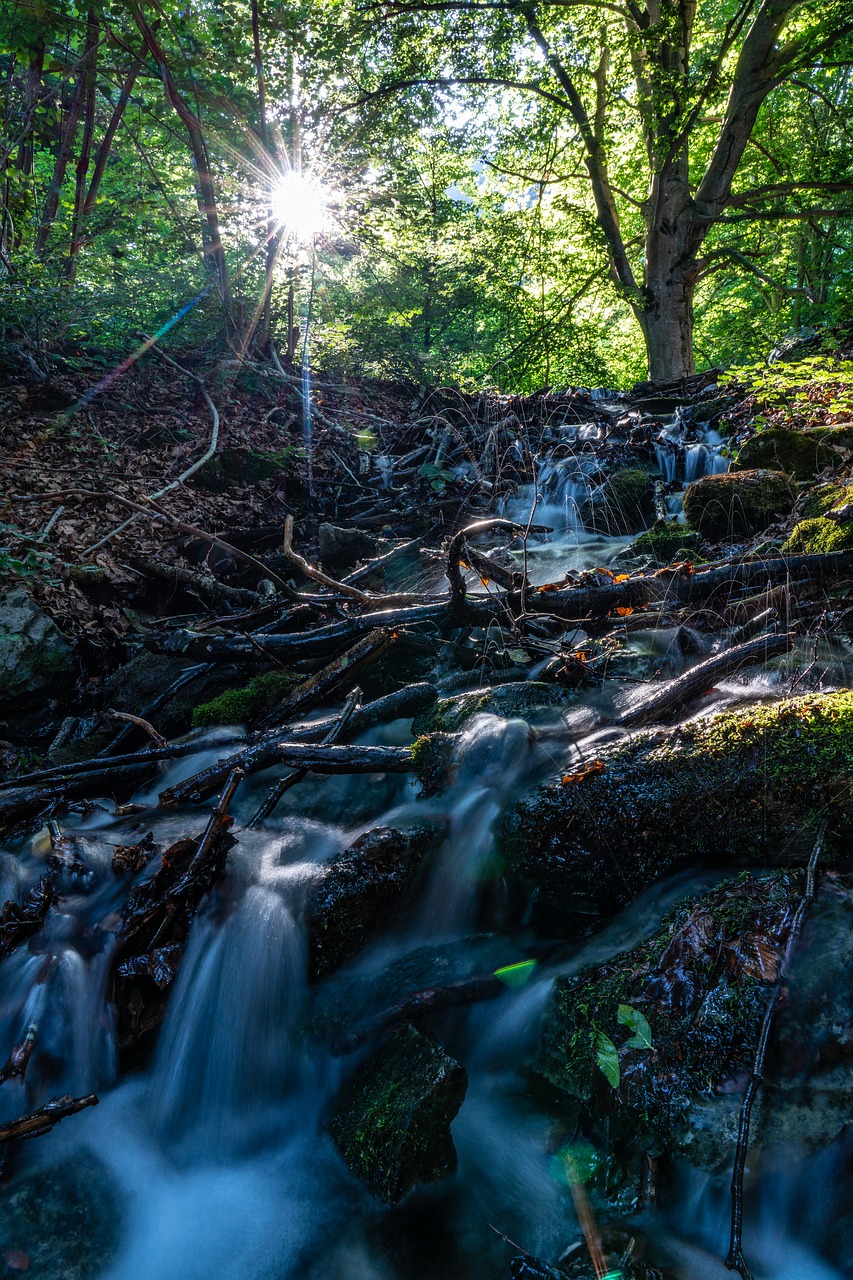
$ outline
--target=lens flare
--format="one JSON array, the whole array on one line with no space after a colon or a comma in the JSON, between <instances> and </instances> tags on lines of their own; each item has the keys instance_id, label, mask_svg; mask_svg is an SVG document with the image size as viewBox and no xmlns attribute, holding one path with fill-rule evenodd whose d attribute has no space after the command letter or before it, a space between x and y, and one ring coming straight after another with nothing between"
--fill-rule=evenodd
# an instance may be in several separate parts
<instances>
[{"instance_id":1,"label":"lens flare","mask_svg":"<svg viewBox=\"0 0 853 1280\"><path fill-rule=\"evenodd\" d=\"M317 234L324 230L329 218L331 195L327 188L313 176L292 170L285 173L278 180L272 190L272 205L273 215L286 235L302 242L310 241Z\"/></svg>"}]
</instances>

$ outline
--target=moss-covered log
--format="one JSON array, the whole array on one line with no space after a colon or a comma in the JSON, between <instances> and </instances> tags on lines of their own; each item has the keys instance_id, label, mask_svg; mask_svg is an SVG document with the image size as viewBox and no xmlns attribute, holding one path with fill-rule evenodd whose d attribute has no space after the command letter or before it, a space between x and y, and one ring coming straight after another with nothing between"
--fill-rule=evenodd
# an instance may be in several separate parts
<instances>
[{"instance_id":1,"label":"moss-covered log","mask_svg":"<svg viewBox=\"0 0 853 1280\"><path fill-rule=\"evenodd\" d=\"M598 770L589 770L582 781L555 779L519 801L504 817L498 835L504 854L541 901L565 913L564 924L570 931L587 926L591 916L612 914L657 880L684 864L758 865L802 862L807 858L819 814L829 813L831 848L839 850L838 836L850 828L849 800L853 789L853 690L843 690L758 705L685 724L668 733L643 732L604 753Z\"/></svg>"}]
</instances>

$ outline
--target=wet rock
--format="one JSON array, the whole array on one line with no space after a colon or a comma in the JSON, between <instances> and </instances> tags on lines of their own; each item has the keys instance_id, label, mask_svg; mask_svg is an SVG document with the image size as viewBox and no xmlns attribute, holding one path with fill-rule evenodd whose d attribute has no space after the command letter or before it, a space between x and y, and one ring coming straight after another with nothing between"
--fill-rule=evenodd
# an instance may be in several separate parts
<instances>
[{"instance_id":1,"label":"wet rock","mask_svg":"<svg viewBox=\"0 0 853 1280\"><path fill-rule=\"evenodd\" d=\"M469 691L439 701L431 708L417 717L413 723L413 731L418 734L440 731L457 732L476 714L486 713L507 718L520 718L528 720L544 709L556 706L566 706L572 698L562 689L553 685L535 681L519 681Z\"/></svg>"},{"instance_id":2,"label":"wet rock","mask_svg":"<svg viewBox=\"0 0 853 1280\"><path fill-rule=\"evenodd\" d=\"M40 1169L13 1180L0 1197L0 1261L12 1251L18 1268L35 1280L91 1280L105 1271L118 1246L123 1216L118 1190L107 1167L90 1152L77 1156L62 1164Z\"/></svg>"},{"instance_id":3,"label":"wet rock","mask_svg":"<svg viewBox=\"0 0 853 1280\"><path fill-rule=\"evenodd\" d=\"M793 510L796 495L791 483L781 472L769 470L753 470L705 476L689 485L684 495L684 512L691 525L712 542L730 536L760 532L780 516Z\"/></svg>"},{"instance_id":4,"label":"wet rock","mask_svg":"<svg viewBox=\"0 0 853 1280\"><path fill-rule=\"evenodd\" d=\"M71 647L56 625L23 588L15 588L0 598L0 700L6 709L31 708L52 695L58 697L66 690L68 681L76 674L76 664Z\"/></svg>"},{"instance_id":5,"label":"wet rock","mask_svg":"<svg viewBox=\"0 0 853 1280\"><path fill-rule=\"evenodd\" d=\"M366 833L329 862L311 892L307 907L309 938L309 972L313 981L323 977L392 927L396 913L426 851L439 835L440 829L430 824L406 831L380 827Z\"/></svg>"},{"instance_id":6,"label":"wet rock","mask_svg":"<svg viewBox=\"0 0 853 1280\"><path fill-rule=\"evenodd\" d=\"M732 472L761 468L780 471L799 480L810 480L820 471L837 460L837 456L827 443L807 432L780 428L771 428L758 433L745 442L731 468Z\"/></svg>"},{"instance_id":7,"label":"wet rock","mask_svg":"<svg viewBox=\"0 0 853 1280\"><path fill-rule=\"evenodd\" d=\"M377 554L377 541L357 528L341 528L328 523L322 523L318 529L319 552L321 561L328 565L346 565L353 564L360 559L370 559Z\"/></svg>"},{"instance_id":8,"label":"wet rock","mask_svg":"<svg viewBox=\"0 0 853 1280\"><path fill-rule=\"evenodd\" d=\"M467 1071L438 1045L408 1024L388 1035L336 1098L328 1131L350 1170L385 1204L397 1204L418 1184L434 1182L455 1172L457 1159L449 1128L464 1099L467 1086Z\"/></svg>"},{"instance_id":9,"label":"wet rock","mask_svg":"<svg viewBox=\"0 0 853 1280\"><path fill-rule=\"evenodd\" d=\"M586 527L611 535L631 533L643 529L654 516L654 487L650 474L638 468L625 468L612 474L580 509L580 517Z\"/></svg>"},{"instance_id":10,"label":"wet rock","mask_svg":"<svg viewBox=\"0 0 853 1280\"><path fill-rule=\"evenodd\" d=\"M606 1119L612 1146L623 1158L627 1151L669 1150L685 1136L696 1101L711 1098L727 1083L740 1080L739 1094L752 1067L758 1036L804 883L804 872L772 872L726 881L670 913L649 941L578 976L557 978L545 1019L540 1052L532 1071L558 1096L586 1133L600 1132Z\"/></svg>"},{"instance_id":11,"label":"wet rock","mask_svg":"<svg viewBox=\"0 0 853 1280\"><path fill-rule=\"evenodd\" d=\"M696 559L702 540L700 534L688 525L668 520L659 520L630 545L625 554L632 556L642 555L651 557L657 564L666 565L674 561Z\"/></svg>"},{"instance_id":12,"label":"wet rock","mask_svg":"<svg viewBox=\"0 0 853 1280\"><path fill-rule=\"evenodd\" d=\"M834 851L842 855L850 820L846 811L853 788L853 691L844 690L759 705L687 723L669 732L648 731L602 753L599 771L590 771L582 781L555 779L519 801L505 815L498 829L499 847L533 892L536 904L559 912L560 928L572 934L584 931L597 916L614 914L655 881L683 864L757 865L801 862L809 855L815 807L828 805Z\"/></svg>"},{"instance_id":13,"label":"wet rock","mask_svg":"<svg viewBox=\"0 0 853 1280\"><path fill-rule=\"evenodd\" d=\"M820 349L822 339L818 331L809 326L803 326L788 333L775 344L768 356L768 363L789 362L794 362Z\"/></svg>"},{"instance_id":14,"label":"wet rock","mask_svg":"<svg viewBox=\"0 0 853 1280\"><path fill-rule=\"evenodd\" d=\"M272 451L261 451L237 446L223 449L196 474L194 481L199 486L215 492L222 492L233 486L248 485L275 478L288 470L292 465L294 457L292 450Z\"/></svg>"}]
</instances>

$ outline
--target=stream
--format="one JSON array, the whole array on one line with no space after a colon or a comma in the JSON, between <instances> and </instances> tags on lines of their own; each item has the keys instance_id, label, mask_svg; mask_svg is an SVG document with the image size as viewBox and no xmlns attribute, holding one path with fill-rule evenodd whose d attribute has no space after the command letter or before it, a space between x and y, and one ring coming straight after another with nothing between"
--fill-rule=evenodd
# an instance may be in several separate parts
<instances>
[{"instance_id":1,"label":"stream","mask_svg":"<svg viewBox=\"0 0 853 1280\"><path fill-rule=\"evenodd\" d=\"M458 1174L385 1210L350 1176L323 1127L329 1102L355 1064L351 1056L335 1056L313 1020L325 1000L359 1001L392 965L409 964L427 987L435 958L453 952L462 972L494 971L522 956L530 935L497 888L484 892L495 856L491 826L507 800L569 759L621 734L597 723L603 705L626 704L652 687L645 681L582 691L567 709L542 714L538 741L521 721L479 714L463 730L454 785L439 799L418 800L418 784L407 776L311 777L292 789L275 817L253 832L242 829L279 771L248 777L232 806L237 838L225 878L198 913L152 1061L120 1078L107 988L116 924L129 887L110 868L115 845L137 843L150 830L159 845L201 830L204 815L158 810L155 795L222 756L216 734L199 735L197 752L171 763L133 799L143 811L119 817L111 800L85 807L62 823L91 870L68 888L44 929L0 967L0 1046L16 1045L32 1023L39 1029L25 1084L10 1080L0 1090L0 1120L13 1118L56 1094L97 1092L101 1102L26 1147L28 1174L38 1187L41 1230L51 1241L53 1263L32 1272L43 1277L97 1276L99 1280L287 1280L497 1280L508 1275L513 1250L499 1232L532 1254L555 1260L580 1234L570 1191L555 1173L550 1118L525 1095L523 1069L536 1047L553 977L598 963L650 936L667 910L714 876L694 870L661 882L589 939L540 960L528 984L489 1002L447 1012L436 1021L443 1046L468 1069L469 1091L451 1129L459 1160ZM442 821L448 835L420 883L417 901L393 931L312 991L307 975L304 901L323 864L363 831L416 815ZM756 1280L829 1280L846 1274L824 1261L853 1144L844 1135L822 1151L778 1150L749 1188L745 1234ZM729 1170L707 1175L686 1169L674 1199L638 1221L674 1276L696 1280L724 1275L730 1216ZM613 561L631 539L588 533L578 524L578 503L590 489L581 459L541 466L537 493L519 493L511 516L541 519L556 530L528 552L533 583ZM37 879L50 847L44 830L0 850L0 901L22 897ZM701 701L700 712L786 692L792 659L723 682ZM726 465L713 438L676 449L663 440L663 471L685 480ZM685 666L671 635L637 633L628 645L642 668ZM821 687L853 683L851 656L825 644ZM409 743L412 725L403 720L361 736L364 743ZM18 1241L0 1239L11 1275Z\"/></svg>"}]
</instances>

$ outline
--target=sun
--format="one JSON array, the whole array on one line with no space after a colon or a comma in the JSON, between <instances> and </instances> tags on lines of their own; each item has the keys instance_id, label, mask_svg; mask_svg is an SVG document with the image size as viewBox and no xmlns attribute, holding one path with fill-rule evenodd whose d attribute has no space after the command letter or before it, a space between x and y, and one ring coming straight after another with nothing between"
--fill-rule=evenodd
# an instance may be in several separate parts
<instances>
[{"instance_id":1,"label":"sun","mask_svg":"<svg viewBox=\"0 0 853 1280\"><path fill-rule=\"evenodd\" d=\"M291 170L283 174L274 185L272 192L272 206L273 214L280 227L289 237L301 242L310 242L314 236L323 231L329 220L331 194L325 186L312 175Z\"/></svg>"}]
</instances>

